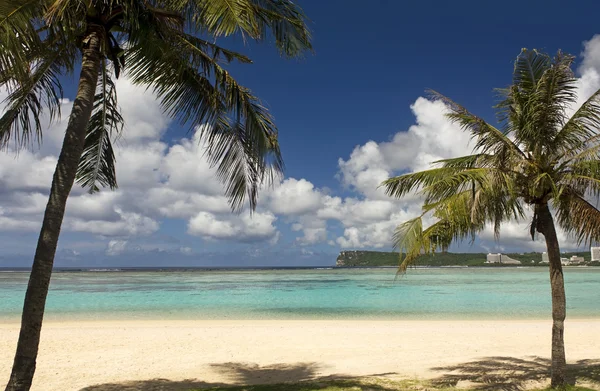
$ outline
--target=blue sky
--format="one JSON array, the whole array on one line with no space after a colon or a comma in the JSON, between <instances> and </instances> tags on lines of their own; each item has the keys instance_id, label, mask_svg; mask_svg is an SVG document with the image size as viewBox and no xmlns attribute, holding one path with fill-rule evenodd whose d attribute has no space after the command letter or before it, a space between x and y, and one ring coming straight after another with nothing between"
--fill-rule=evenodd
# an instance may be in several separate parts
<instances>
[{"instance_id":1,"label":"blue sky","mask_svg":"<svg viewBox=\"0 0 600 391\"><path fill-rule=\"evenodd\" d=\"M180 264L308 265L333 263L339 250L356 249L390 250L389 237L394 225L415 214L418 202L393 203L376 192L376 182L392 174L422 167L428 157L445 157L468 151L456 130L443 123L443 108L424 99L427 87L443 93L493 122L494 88L509 85L513 61L522 47L536 48L552 53L559 49L579 56L583 88L589 90L595 86L596 65L600 63L600 42L591 40L598 31L599 3L585 0L569 7L563 1L437 2L298 0L309 18L315 51L298 60L282 60L271 44L245 44L238 38L223 40L223 45L252 57L254 65L231 65L233 75L263 100L277 120L287 176L278 189L264 191L256 218L229 215L221 206L222 200L212 184L204 186L211 174L199 157L201 151L190 132L161 116L150 95L120 80L119 92L129 131L119 143L123 157L118 159L121 189L117 193L89 197L75 190L59 246L59 265ZM10 151L0 157L6 164L0 170L0 192L4 203L0 211L0 240L5 243L0 265L30 265L49 182L40 178L50 177L65 121L51 126L42 149L15 157ZM462 244L457 251L541 250L541 244L528 242L526 231L514 224L497 244L486 234L472 247ZM194 170L194 164L202 165L201 174ZM591 42L583 56L585 40ZM403 156L412 156L411 162L402 161ZM567 238L564 247L573 248Z\"/></svg>"}]
</instances>

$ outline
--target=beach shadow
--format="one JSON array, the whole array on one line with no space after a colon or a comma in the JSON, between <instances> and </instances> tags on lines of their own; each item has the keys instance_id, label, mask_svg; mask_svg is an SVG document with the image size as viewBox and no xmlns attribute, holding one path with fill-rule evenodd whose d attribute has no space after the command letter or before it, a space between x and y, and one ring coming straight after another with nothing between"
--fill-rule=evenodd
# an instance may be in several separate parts
<instances>
[{"instance_id":1,"label":"beach shadow","mask_svg":"<svg viewBox=\"0 0 600 391\"><path fill-rule=\"evenodd\" d=\"M78 391L187 391L208 388L232 386L224 383L210 383L194 379L175 381L157 378L158 379L153 379L138 381L130 381L115 383L109 383L94 385L82 388Z\"/></svg>"},{"instance_id":2,"label":"beach shadow","mask_svg":"<svg viewBox=\"0 0 600 391\"><path fill-rule=\"evenodd\" d=\"M199 379L191 379L176 381L161 378L138 381L130 381L115 383L108 383L89 386L78 391L186 391L218 387L232 387L246 385L271 384L274 390L284 390L288 387L284 383L306 382L309 390L317 390L328 387L331 381L337 382L341 385L367 391L390 391L398 389L379 384L371 384L365 385L360 379L365 379L365 377L358 378L346 375L339 374L319 376L319 371L326 367L317 363L276 364L263 366L251 363L232 362L228 363L211 364L210 368L221 375L225 379L225 383L216 383L206 382ZM382 377L396 373L382 373L371 375L371 377Z\"/></svg>"},{"instance_id":3,"label":"beach shadow","mask_svg":"<svg viewBox=\"0 0 600 391\"><path fill-rule=\"evenodd\" d=\"M189 379L178 381L159 378L139 381L131 381L93 385L81 389L78 391L186 391L205 388L255 384L295 382L315 379L319 370L322 366L316 363L278 364L263 366L250 363L232 363L211 364L210 368L225 378L228 382L222 383L216 383L206 382L199 379Z\"/></svg>"},{"instance_id":4,"label":"beach shadow","mask_svg":"<svg viewBox=\"0 0 600 391\"><path fill-rule=\"evenodd\" d=\"M262 384L267 384L304 381L315 379L320 371L324 366L314 362L290 364L277 364L262 366L253 363L229 362L229 363L210 364L211 369L217 372L233 384L245 385Z\"/></svg>"},{"instance_id":5,"label":"beach shadow","mask_svg":"<svg viewBox=\"0 0 600 391\"><path fill-rule=\"evenodd\" d=\"M549 359L534 357L524 359L512 357L487 357L483 359L451 366L432 368L432 370L446 373L433 380L433 384L447 386L467 386L474 389L485 390L519 391L527 388L533 384L540 383L549 383L551 363ZM600 384L600 359L585 359L567 365L567 382L572 385L576 383L591 383Z\"/></svg>"}]
</instances>

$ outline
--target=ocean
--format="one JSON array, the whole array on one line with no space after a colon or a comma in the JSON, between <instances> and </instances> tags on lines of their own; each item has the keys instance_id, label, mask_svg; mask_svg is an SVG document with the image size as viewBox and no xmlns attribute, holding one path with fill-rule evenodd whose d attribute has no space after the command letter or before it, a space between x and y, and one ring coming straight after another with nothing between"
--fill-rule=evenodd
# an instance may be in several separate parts
<instances>
[{"instance_id":1,"label":"ocean","mask_svg":"<svg viewBox=\"0 0 600 391\"><path fill-rule=\"evenodd\" d=\"M425 319L550 319L551 306L548 270L542 267L524 268L434 268L410 269L407 274L396 278L395 269L302 269L280 270L214 270L66 271L54 272L47 303L46 319L54 320L139 319ZM600 268L590 267L565 268L568 318L591 318L600 316ZM0 272L0 320L17 320L20 316L28 276L27 272Z\"/></svg>"}]
</instances>

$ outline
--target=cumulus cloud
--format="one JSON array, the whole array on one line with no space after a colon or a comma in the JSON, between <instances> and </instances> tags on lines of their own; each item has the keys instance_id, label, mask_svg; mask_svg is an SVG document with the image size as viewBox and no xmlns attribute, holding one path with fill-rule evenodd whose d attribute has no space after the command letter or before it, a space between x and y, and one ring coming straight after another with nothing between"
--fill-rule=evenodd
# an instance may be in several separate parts
<instances>
[{"instance_id":1,"label":"cumulus cloud","mask_svg":"<svg viewBox=\"0 0 600 391\"><path fill-rule=\"evenodd\" d=\"M159 229L161 219L175 218L188 220L190 234L208 238L244 241L277 239L277 230L272 224L276 218L272 213L258 213L253 217L233 217L221 184L204 156L204 147L199 138L200 128L188 138L182 138L169 145L161 139L169 125L153 94L146 90L132 85L125 77L117 81L119 104L126 124L123 134L115 139L119 189L113 192L107 190L91 195L75 185L68 201L63 230L67 232L82 232L109 238L124 238L151 235ZM44 142L41 147L17 152L13 150L0 154L0 199L2 206L0 216L3 230L38 231L40 225L71 105L71 101L65 100L62 107L63 118L52 125L45 118ZM212 226L207 230L198 224L209 215ZM219 231L224 226L231 226L231 232L227 233ZM110 247L107 254L115 251Z\"/></svg>"},{"instance_id":2,"label":"cumulus cloud","mask_svg":"<svg viewBox=\"0 0 600 391\"><path fill-rule=\"evenodd\" d=\"M340 175L342 183L358 193L363 199L328 199L329 207L320 209L318 213L322 218L335 218L342 222L345 228L342 236L335 239L336 243L342 247L351 248L389 246L393 229L397 224L418 215L421 203L415 195L405 196L403 205L389 200L377 186L385 179L393 175L422 170L430 167L431 162L445 158L462 156L471 153L472 147L469 134L447 120L444 115L448 111L440 101L434 102L420 96L411 107L417 122L406 131L398 132L390 141L382 142L369 141L356 147L347 160L339 159ZM578 82L578 103L570 109L574 111L600 87L600 35L596 35L588 41L584 42L583 60L578 70L580 75ZM501 228L501 241L514 248L520 248L540 250L545 246L543 238L533 241L529 238L528 219L523 221L507 223ZM577 244L562 231L558 230L559 238L564 248L578 248ZM482 242L492 245L494 241L493 230L489 227L481 235Z\"/></svg>"},{"instance_id":3,"label":"cumulus cloud","mask_svg":"<svg viewBox=\"0 0 600 391\"><path fill-rule=\"evenodd\" d=\"M411 107L416 123L407 130L398 133L389 141L379 143L371 141L355 148L347 160L339 159L340 175L343 183L359 193L360 198L348 198L344 200L331 199L329 207L319 212L323 216L337 216L345 228L342 236L336 237L335 242L343 248L382 247L390 247L394 228L400 223L416 216L420 213L420 198L414 194L399 200L391 200L379 186L384 180L394 175L426 169L436 160L469 154L471 150L469 135L462 131L459 126L451 123L445 117L447 110L443 103L419 97Z\"/></svg>"},{"instance_id":4,"label":"cumulus cloud","mask_svg":"<svg viewBox=\"0 0 600 391\"><path fill-rule=\"evenodd\" d=\"M445 118L446 108L442 103L418 97L410 107L415 120L414 124L387 140L366 140L338 160L339 173L337 179L346 192L344 197L333 194L330 190L316 187L308 178L285 178L261 193L258 211L252 215L248 213L232 214L222 187L204 156L204 145L200 142L199 129L190 136L166 142L164 136L170 124L151 92L132 85L125 77L117 81L119 102L126 124L124 132L116 141L117 173L120 187L116 192L106 191L90 195L76 185L68 202L64 232L82 232L96 235L106 244L105 253L113 256L123 253L135 237L148 236L156 233L165 219L180 219L186 222L189 235L209 241L276 244L281 238L280 227L287 226L296 245L305 246L326 243L337 248L371 248L390 249L394 228L400 223L421 213L421 199L415 195L410 195L401 200L390 199L379 187L380 183L391 176L429 168L432 161L469 154L472 147L469 135ZM63 119L52 124L45 118L44 123L47 128L41 148L0 154L0 231L38 231L71 103L68 99L62 103ZM583 60L579 68L579 105L600 87L600 35L584 43ZM501 233L503 246L541 250L544 242L528 240L528 221L505 224ZM496 247L491 229L487 229L480 237L482 246ZM184 255L193 253L190 247L177 245L178 252ZM559 231L561 241L569 248L575 245Z\"/></svg>"},{"instance_id":5,"label":"cumulus cloud","mask_svg":"<svg viewBox=\"0 0 600 391\"><path fill-rule=\"evenodd\" d=\"M128 242L125 240L110 240L107 245L107 247L105 251L105 254L109 256L114 256L119 255L124 252L127 246Z\"/></svg>"},{"instance_id":6,"label":"cumulus cloud","mask_svg":"<svg viewBox=\"0 0 600 391\"><path fill-rule=\"evenodd\" d=\"M276 234L277 230L273 224L276 219L275 215L269 212L263 213L254 213L251 217L249 214L235 215L231 215L219 218L216 215L209 212L200 212L188 221L188 233L192 235L200 236L207 239L226 240L230 240L244 242L250 242L267 240L273 238Z\"/></svg>"},{"instance_id":7,"label":"cumulus cloud","mask_svg":"<svg viewBox=\"0 0 600 391\"><path fill-rule=\"evenodd\" d=\"M316 190L313 184L305 179L298 179L290 178L285 180L273 190L270 196L270 207L273 212L284 215L301 215L310 212L316 211L322 203L322 195L320 191Z\"/></svg>"}]
</instances>

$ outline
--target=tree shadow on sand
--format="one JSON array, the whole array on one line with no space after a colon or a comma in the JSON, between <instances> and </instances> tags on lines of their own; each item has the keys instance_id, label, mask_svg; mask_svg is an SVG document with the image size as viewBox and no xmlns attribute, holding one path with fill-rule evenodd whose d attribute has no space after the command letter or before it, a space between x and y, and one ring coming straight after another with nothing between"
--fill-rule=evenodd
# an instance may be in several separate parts
<instances>
[{"instance_id":1,"label":"tree shadow on sand","mask_svg":"<svg viewBox=\"0 0 600 391\"><path fill-rule=\"evenodd\" d=\"M471 388L482 390L492 390L515 391L522 390L535 383L549 383L551 361L547 359L536 357L525 359L510 357L489 357L478 360L451 366L432 368L433 371L447 372L432 381L435 385L456 386L460 382L469 384ZM568 365L567 372L567 382L572 385L576 383L600 383L600 359L585 359Z\"/></svg>"},{"instance_id":2,"label":"tree shadow on sand","mask_svg":"<svg viewBox=\"0 0 600 391\"><path fill-rule=\"evenodd\" d=\"M186 391L205 388L224 386L228 386L227 384L221 383L212 383L191 379L176 381L165 379L157 378L155 379L137 381L130 381L115 383L109 383L94 385L82 388L80 391Z\"/></svg>"},{"instance_id":3,"label":"tree shadow on sand","mask_svg":"<svg viewBox=\"0 0 600 391\"><path fill-rule=\"evenodd\" d=\"M264 366L248 363L224 363L220 364L211 364L210 368L229 381L220 383L216 382L208 382L197 379L189 379L177 381L160 378L146 380L99 384L83 388L79 391L185 391L197 389L248 384L292 382L308 380L316 378L320 365L316 363L278 364Z\"/></svg>"},{"instance_id":4,"label":"tree shadow on sand","mask_svg":"<svg viewBox=\"0 0 600 391\"><path fill-rule=\"evenodd\" d=\"M249 363L229 362L231 363L210 364L211 369L218 373L232 384L247 385L305 381L315 379L323 366L315 362L290 364L277 364L262 366L257 364Z\"/></svg>"},{"instance_id":5,"label":"tree shadow on sand","mask_svg":"<svg viewBox=\"0 0 600 391\"><path fill-rule=\"evenodd\" d=\"M317 382L322 381L338 380L349 386L356 386L359 390L382 391L391 391L396 389L377 384L370 385L366 389L363 384L346 375L337 375L319 376L319 372L325 367L317 363L276 364L263 366L251 363L242 363L231 362L229 363L210 364L210 369L216 372L226 381L222 383L213 383L195 379L177 381L159 378L139 381L129 381L117 383L108 383L89 386L78 391L185 391L216 387L228 387L242 385L273 384L290 383L311 381L317 390L321 388ZM391 375L391 373L374 374L373 376L380 376Z\"/></svg>"}]
</instances>

